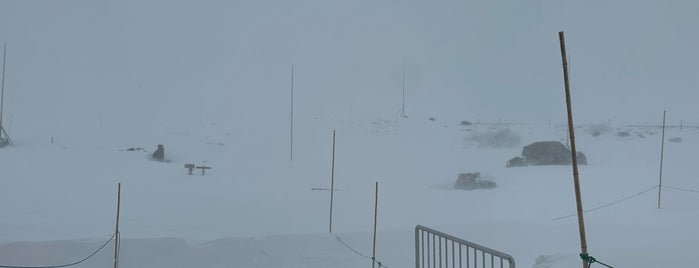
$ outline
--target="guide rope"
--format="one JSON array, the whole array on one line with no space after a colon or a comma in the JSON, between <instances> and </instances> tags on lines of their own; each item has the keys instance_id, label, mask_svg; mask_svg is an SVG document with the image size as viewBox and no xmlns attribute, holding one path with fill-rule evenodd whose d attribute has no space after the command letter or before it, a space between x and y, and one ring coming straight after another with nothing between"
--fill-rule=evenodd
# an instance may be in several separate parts
<instances>
[{"instance_id":1,"label":"guide rope","mask_svg":"<svg viewBox=\"0 0 699 268\"><path fill-rule=\"evenodd\" d=\"M690 192L699 193L699 190L688 189L686 188L675 187L663 185L662 187L665 188L681 191Z\"/></svg>"},{"instance_id":2,"label":"guide rope","mask_svg":"<svg viewBox=\"0 0 699 268\"><path fill-rule=\"evenodd\" d=\"M627 200L644 194L660 187L656 185L643 191L624 198L611 202L607 204L590 209L584 211L583 213L591 212L596 210L614 205ZM573 213L568 215L552 219L553 220L558 220L575 216L577 215L577 213Z\"/></svg>"},{"instance_id":3,"label":"guide rope","mask_svg":"<svg viewBox=\"0 0 699 268\"><path fill-rule=\"evenodd\" d=\"M594 263L596 262L600 264L609 268L613 268L613 267L597 260L593 257L588 254L581 253L580 255L581 259L587 262L588 264L588 268Z\"/></svg>"},{"instance_id":4,"label":"guide rope","mask_svg":"<svg viewBox=\"0 0 699 268\"><path fill-rule=\"evenodd\" d=\"M4 265L0 265L0 268L56 268L73 266L81 263L86 261L91 258L99 252L113 240L118 233L116 231L105 243L91 254L83 259L79 261L67 264L60 265L40 266L20 266Z\"/></svg>"},{"instance_id":5,"label":"guide rope","mask_svg":"<svg viewBox=\"0 0 699 268\"><path fill-rule=\"evenodd\" d=\"M354 252L356 254L367 259L369 259L375 261L378 265L379 268L383 267L387 268L389 267L383 264L377 259L374 258L361 253L356 250L350 246L345 242L338 236L335 236L336 239L343 245L347 248Z\"/></svg>"}]
</instances>

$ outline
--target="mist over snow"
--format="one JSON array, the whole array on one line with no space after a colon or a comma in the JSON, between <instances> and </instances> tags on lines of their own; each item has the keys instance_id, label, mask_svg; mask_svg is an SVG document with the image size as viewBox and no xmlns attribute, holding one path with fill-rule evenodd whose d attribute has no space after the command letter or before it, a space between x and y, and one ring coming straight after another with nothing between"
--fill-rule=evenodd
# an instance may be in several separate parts
<instances>
[{"instance_id":1,"label":"mist over snow","mask_svg":"<svg viewBox=\"0 0 699 268\"><path fill-rule=\"evenodd\" d=\"M101 1L71 0L50 1L0 0L0 42L8 44L2 125L16 145L0 148L0 265L35 266L62 264L80 260L103 244L115 230L116 184L122 182L120 263L126 267L354 267L371 263L342 244L338 237L360 253L371 255L375 181L379 182L377 258L390 267L414 266L413 229L418 223L513 255L519 267L569 267L580 265L578 227L574 216L575 204L571 166L504 167L508 159L521 154L523 146L540 141L568 142L558 31L566 31L577 149L585 153L589 165L580 167L583 207L593 210L585 214L589 253L614 267L690 267L696 264L699 184L691 174L699 138L696 99L699 35L696 28L699 5L692 1L430 1L180 1L149 0ZM460 173L483 173L498 186L489 189L461 190L452 188ZM667 111L661 208L657 209L662 111ZM328 234L333 129L336 133L333 234ZM112 264L113 243L78 267L101 267ZM150 154L163 143L166 162L153 161ZM186 163L213 167L187 175ZM293 139L290 128L292 64L293 68ZM404 97L406 117L400 117Z\"/></svg>"}]
</instances>

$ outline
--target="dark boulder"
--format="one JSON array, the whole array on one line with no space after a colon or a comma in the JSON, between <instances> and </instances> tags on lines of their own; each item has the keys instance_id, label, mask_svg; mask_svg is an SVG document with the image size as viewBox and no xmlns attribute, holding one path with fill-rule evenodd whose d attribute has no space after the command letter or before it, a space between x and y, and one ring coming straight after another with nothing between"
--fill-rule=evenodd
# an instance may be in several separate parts
<instances>
[{"instance_id":1,"label":"dark boulder","mask_svg":"<svg viewBox=\"0 0 699 268\"><path fill-rule=\"evenodd\" d=\"M581 165L587 165L588 163L586 157L582 152L578 151L576 154L576 159L578 164Z\"/></svg>"},{"instance_id":2,"label":"dark boulder","mask_svg":"<svg viewBox=\"0 0 699 268\"><path fill-rule=\"evenodd\" d=\"M631 136L631 134L625 131L619 131L621 132L617 132L617 136L620 137L627 137Z\"/></svg>"},{"instance_id":3,"label":"dark boulder","mask_svg":"<svg viewBox=\"0 0 699 268\"><path fill-rule=\"evenodd\" d=\"M517 167L526 166L526 165L523 158L521 157L515 157L506 162L506 167Z\"/></svg>"},{"instance_id":4,"label":"dark boulder","mask_svg":"<svg viewBox=\"0 0 699 268\"><path fill-rule=\"evenodd\" d=\"M461 173L458 177L453 188L458 189L468 190L483 189L489 189L496 188L496 183L492 181L492 177L488 175L483 175L479 172L472 173Z\"/></svg>"},{"instance_id":5,"label":"dark boulder","mask_svg":"<svg viewBox=\"0 0 699 268\"><path fill-rule=\"evenodd\" d=\"M537 165L570 165L572 161L571 151L563 144L557 141L544 141L542 142L536 142L524 147L522 153L522 157L516 157L508 161L506 165L508 167ZM577 152L576 156L578 164L583 165L587 165L587 157L581 152Z\"/></svg>"},{"instance_id":6,"label":"dark boulder","mask_svg":"<svg viewBox=\"0 0 699 268\"><path fill-rule=\"evenodd\" d=\"M528 165L563 165L571 163L571 155L569 150L562 143L555 141L546 141L542 142L538 142L525 146L523 150L522 155Z\"/></svg>"}]
</instances>

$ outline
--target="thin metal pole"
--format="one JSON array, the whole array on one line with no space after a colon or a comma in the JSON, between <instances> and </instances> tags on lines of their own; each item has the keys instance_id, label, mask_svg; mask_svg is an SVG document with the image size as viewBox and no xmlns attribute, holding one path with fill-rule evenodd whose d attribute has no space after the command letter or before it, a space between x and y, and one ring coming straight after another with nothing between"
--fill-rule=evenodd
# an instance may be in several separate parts
<instances>
[{"instance_id":1,"label":"thin metal pole","mask_svg":"<svg viewBox=\"0 0 699 268\"><path fill-rule=\"evenodd\" d=\"M290 110L290 157L290 161L293 161L293 123L294 115L293 117L294 107L294 67L292 63L291 70L291 90L290 103L291 101Z\"/></svg>"},{"instance_id":2,"label":"thin metal pole","mask_svg":"<svg viewBox=\"0 0 699 268\"><path fill-rule=\"evenodd\" d=\"M373 240L372 261L372 268L376 267L375 266L376 258L376 239L377 219L378 198L378 180L375 185L375 206L373 235Z\"/></svg>"},{"instance_id":3,"label":"thin metal pole","mask_svg":"<svg viewBox=\"0 0 699 268\"><path fill-rule=\"evenodd\" d=\"M3 56L2 77L2 81L0 87L0 130L4 130L3 127L2 120L3 122L3 114L4 94L4 87L5 77L6 57L6 43L4 43ZM0 132L0 137L2 137L2 135Z\"/></svg>"},{"instance_id":4,"label":"thin metal pole","mask_svg":"<svg viewBox=\"0 0 699 268\"><path fill-rule=\"evenodd\" d=\"M666 111L663 111L663 119L662 130L661 145L660 166L659 178L658 195L658 209L662 208L661 207L661 197L662 181L663 167L664 147L665 126Z\"/></svg>"},{"instance_id":5,"label":"thin metal pole","mask_svg":"<svg viewBox=\"0 0 699 268\"><path fill-rule=\"evenodd\" d=\"M118 183L118 190L117 211L116 221L115 238L115 243L114 264L114 268L118 268L118 255L120 239L119 228L120 205L120 195L121 183Z\"/></svg>"},{"instance_id":6,"label":"thin metal pole","mask_svg":"<svg viewBox=\"0 0 699 268\"><path fill-rule=\"evenodd\" d=\"M333 207L334 187L334 180L335 160L335 130L333 130L332 151L332 165L331 178L330 199L330 214L329 229L329 233L332 233L332 225Z\"/></svg>"},{"instance_id":7,"label":"thin metal pole","mask_svg":"<svg viewBox=\"0 0 699 268\"><path fill-rule=\"evenodd\" d=\"M572 161L574 181L577 212L580 237L581 249L582 254L587 254L587 247L584 222L583 210L577 162L573 121L568 71L568 65L566 55L564 33L565 32L561 31L558 34L560 43L563 66L564 79L566 99L570 145ZM585 260L583 260L583 268L588 268L590 264Z\"/></svg>"},{"instance_id":8,"label":"thin metal pole","mask_svg":"<svg viewBox=\"0 0 699 268\"><path fill-rule=\"evenodd\" d=\"M405 60L403 57L402 64L402 101L401 116L405 118L406 117L408 117L405 114Z\"/></svg>"}]
</instances>

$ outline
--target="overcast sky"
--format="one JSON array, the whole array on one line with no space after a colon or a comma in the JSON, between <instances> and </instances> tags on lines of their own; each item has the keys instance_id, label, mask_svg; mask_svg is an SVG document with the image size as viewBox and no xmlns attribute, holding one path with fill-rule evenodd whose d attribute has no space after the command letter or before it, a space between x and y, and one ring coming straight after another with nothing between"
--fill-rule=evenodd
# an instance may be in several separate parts
<instances>
[{"instance_id":1,"label":"overcast sky","mask_svg":"<svg viewBox=\"0 0 699 268\"><path fill-rule=\"evenodd\" d=\"M507 120L542 123L550 118L563 122L565 109L558 31L565 31L570 65L574 115L578 122L596 122L645 123L660 122L664 108L668 111L668 121L699 124L696 107L699 63L698 3L694 1L581 1L553 0L519 1L372 1L364 0L234 1L212 0L197 1L147 0L106 1L79 0L37 1L1 0L0 5L0 40L8 43L6 94L7 114L21 118L23 110L45 109L48 121L80 121L120 116L124 103L146 107L154 102L165 103L171 110L144 115L138 120L163 120L168 117L203 117L210 121L225 120L226 116L244 111L266 112L289 106L290 65L294 64L296 100L302 116L355 116L392 117L401 107L401 65L405 61L406 111L409 115L491 120ZM80 92L85 99L77 100L61 98L67 92ZM191 96L191 102L181 103L184 95Z\"/></svg>"}]
</instances>

